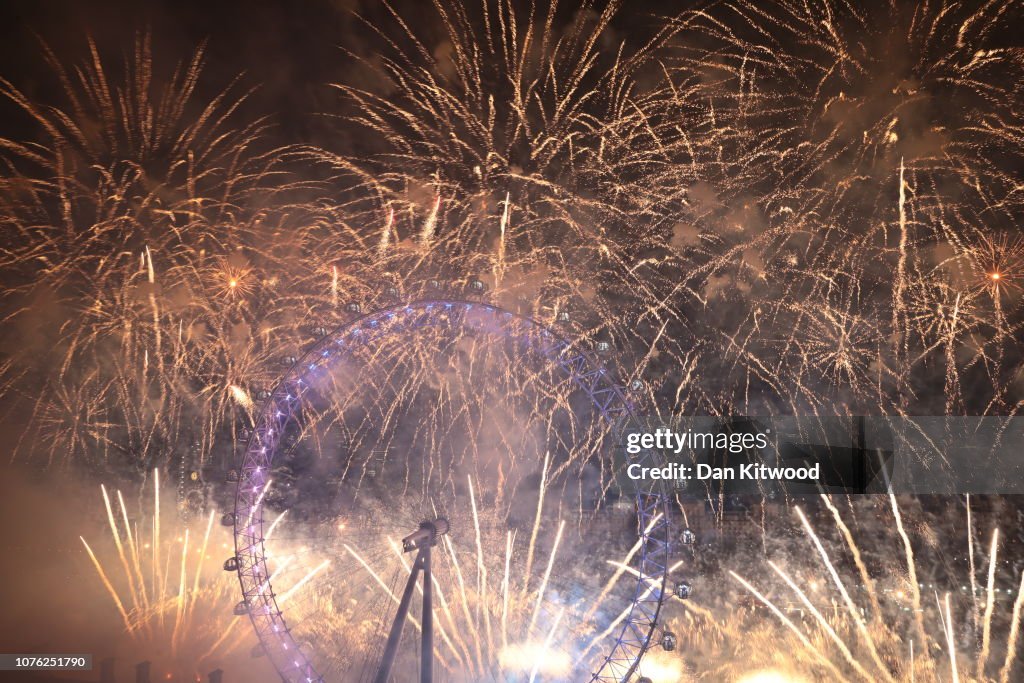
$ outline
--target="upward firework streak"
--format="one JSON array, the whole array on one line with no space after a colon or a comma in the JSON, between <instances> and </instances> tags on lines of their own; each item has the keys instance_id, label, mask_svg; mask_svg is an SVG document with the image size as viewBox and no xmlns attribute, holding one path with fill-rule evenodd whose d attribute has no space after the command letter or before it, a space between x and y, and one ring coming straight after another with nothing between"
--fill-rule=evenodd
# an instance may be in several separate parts
<instances>
[{"instance_id":1,"label":"upward firework streak","mask_svg":"<svg viewBox=\"0 0 1024 683\"><path fill-rule=\"evenodd\" d=\"M176 675L199 675L213 658L224 656L239 640L229 641L222 637L229 630L230 608L234 601L234 583L219 564L228 540L214 523L214 512L198 526L201 534L197 547L191 529L162 525L158 475L154 474L154 489L151 508L130 512L119 490L114 504L106 487L100 487L116 557L106 559L103 552L98 554L85 538L80 538L95 568L99 580L120 614L126 631L137 647L158 659L156 665ZM148 518L150 533L146 533L147 524L139 524Z\"/></svg>"},{"instance_id":2,"label":"upward firework streak","mask_svg":"<svg viewBox=\"0 0 1024 683\"><path fill-rule=\"evenodd\" d=\"M817 550L828 579L820 581L814 570L798 560L789 570L772 561L768 563L787 588L767 592L734 571L729 571L733 578L771 612L780 623L799 640L803 651L793 652L788 661L793 671L811 674L818 668L830 670L832 677L845 680L923 681L944 679L943 669L954 681L1012 680L1017 633L1020 627L1020 605L1024 597L1014 581L1015 590L998 587L996 569L999 558L998 530L993 531L985 586L987 598L978 641L968 646L961 638L961 620L970 621L972 602L965 586L952 585L944 592L934 585L935 610L931 610L920 600L921 576L900 521L897 533L908 548L902 568L893 568L894 575L868 577L867 570L858 570L859 586L840 575L834 554L830 554L802 511L796 510L807 537ZM1007 634L1001 661L992 658L992 629L996 616L995 595L1002 592L1015 594L1008 624L1002 626ZM846 550L859 557L863 552L849 532L831 501L823 497L841 531ZM790 596L795 596L802 607L799 623L794 622ZM885 595L878 595L879 581L894 581L899 590L888 588ZM863 599L871 605L871 619L864 619ZM810 573L811 580L797 578L791 572ZM890 505L899 520L899 507L893 497ZM837 597L846 605L846 611L837 609ZM908 647L907 638L912 633L913 645ZM857 596L850 596L855 587L860 587ZM802 618L805 609L811 618Z\"/></svg>"}]
</instances>

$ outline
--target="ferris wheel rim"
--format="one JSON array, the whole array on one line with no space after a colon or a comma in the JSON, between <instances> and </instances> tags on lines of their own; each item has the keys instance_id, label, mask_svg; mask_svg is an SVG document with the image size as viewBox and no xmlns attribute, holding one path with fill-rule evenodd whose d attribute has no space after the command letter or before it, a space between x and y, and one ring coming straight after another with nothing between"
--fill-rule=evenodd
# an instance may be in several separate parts
<instances>
[{"instance_id":1,"label":"ferris wheel rim","mask_svg":"<svg viewBox=\"0 0 1024 683\"><path fill-rule=\"evenodd\" d=\"M262 648L283 680L307 683L324 680L307 653L303 653L292 635L277 601L267 568L262 513L263 505L259 482L269 474L269 467L281 448L270 423L279 424L300 401L291 391L301 395L304 376L345 356L345 352L328 353L328 347L345 336L353 336L365 325L376 327L382 318L422 311L429 314L437 308L464 314L459 323L464 324L466 312L483 311L538 332L548 344L547 350L568 355L557 362L589 396L603 419L611 425L610 413L617 412L627 420L637 421L635 408L620 385L611 380L605 364L588 349L573 343L543 322L487 302L448 298L426 298L377 309L360 315L332 329L289 366L260 408L244 452L235 493L233 516L236 566L243 599L239 604L251 621ZM663 482L658 481L648 490L639 489L635 495L640 545L636 587L630 607L614 644L604 656L601 666L589 679L592 683L625 682L632 676L651 643L664 597L668 575L669 539L669 510ZM656 455L646 450L633 463ZM275 398L284 398L287 415ZM244 507L239 504L248 495L251 503ZM240 526L241 514L246 517L246 523ZM654 535L654 531L665 537L661 541Z\"/></svg>"}]
</instances>

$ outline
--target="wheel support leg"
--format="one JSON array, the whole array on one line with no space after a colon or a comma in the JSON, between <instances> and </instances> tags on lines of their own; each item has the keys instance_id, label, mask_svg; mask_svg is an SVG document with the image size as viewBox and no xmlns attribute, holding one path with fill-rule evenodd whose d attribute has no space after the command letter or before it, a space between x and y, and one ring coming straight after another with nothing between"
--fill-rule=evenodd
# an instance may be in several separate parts
<instances>
[{"instance_id":1,"label":"wheel support leg","mask_svg":"<svg viewBox=\"0 0 1024 683\"><path fill-rule=\"evenodd\" d=\"M381 663L373 683L387 683L395 660L404 624L407 618L412 598L412 594L421 571L426 570L426 580L424 590L424 607L423 652L421 656L421 678L432 663L432 641L428 646L427 637L429 623L432 637L432 610L428 611L428 602L430 593L430 549L429 545L420 549L415 559L386 643ZM423 679L429 683L431 677Z\"/></svg>"}]
</instances>

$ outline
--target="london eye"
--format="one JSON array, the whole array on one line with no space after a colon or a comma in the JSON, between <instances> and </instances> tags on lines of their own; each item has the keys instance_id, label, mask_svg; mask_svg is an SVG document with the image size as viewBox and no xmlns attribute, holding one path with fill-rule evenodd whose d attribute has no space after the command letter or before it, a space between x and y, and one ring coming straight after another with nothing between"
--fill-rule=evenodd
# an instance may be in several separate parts
<instances>
[{"instance_id":1,"label":"london eye","mask_svg":"<svg viewBox=\"0 0 1024 683\"><path fill-rule=\"evenodd\" d=\"M285 358L288 368L254 415L240 469L234 510L224 521L234 527L236 550L224 568L238 572L242 594L235 614L249 617L261 643L253 654L266 655L284 681L428 680L631 680L645 651L654 643L670 565L667 497L655 484L632 487L623 474L627 464L658 457L651 451L628 457L618 443L639 417L629 388L617 383L604 349L581 348L536 320L478 300L424 300L365 313L351 304L351 321L321 336L300 358Z\"/></svg>"}]
</instances>

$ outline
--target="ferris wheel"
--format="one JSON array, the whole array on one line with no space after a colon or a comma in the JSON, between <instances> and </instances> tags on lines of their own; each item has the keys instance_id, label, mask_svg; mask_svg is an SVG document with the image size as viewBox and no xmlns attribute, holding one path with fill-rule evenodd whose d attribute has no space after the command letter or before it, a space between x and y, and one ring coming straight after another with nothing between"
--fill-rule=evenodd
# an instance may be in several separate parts
<instances>
[{"instance_id":1,"label":"ferris wheel","mask_svg":"<svg viewBox=\"0 0 1024 683\"><path fill-rule=\"evenodd\" d=\"M574 472L600 472L600 481L580 492L579 520L605 506L620 487L625 455L614 446L617 435L638 425L628 388L620 386L595 352L571 343L539 321L477 300L424 300L365 313L352 305L353 320L322 337L288 368L257 412L240 467L233 514L235 553L224 565L238 574L242 593L235 614L249 616L263 652L285 682L355 680L364 674L379 682L411 679L392 670L411 620L418 631L419 681L433 681L437 657L444 666L440 678L454 681L498 677L505 660L539 655L519 644L516 628L524 634L520 640L546 652L560 646L571 665L549 675L536 663L525 671L530 680L628 681L633 677L646 650L653 644L670 569L668 497L656 481L615 497L614 507L636 517L628 528L628 551L620 561L593 562L594 570L581 569L559 583L568 561L555 553L567 546L564 519L557 525L541 507L563 509L563 502L547 503L553 481L561 476L563 491L575 490ZM302 586L280 586L287 558L273 552L270 536L284 514L273 474L314 420L304 417L329 383L353 394L375 385L347 366L378 361L391 384L400 363L380 360L385 346L403 357L414 350L424 359L434 359L439 347L501 348L502 376L514 378L518 372L566 388L552 403L572 421L576 412L586 412L595 426L588 430L570 426L571 435L557 434L558 448L546 444L540 478L535 515L515 517L511 503L490 515L498 532L481 531L484 507L515 498L501 490L489 496L480 482L480 464L466 462L480 457L483 447L462 445L462 469L470 469L468 488L451 475L438 487L434 464L419 480L434 487L405 517L389 512L402 506L377 489L374 512L348 515L353 524L390 524L388 532L404 538L388 561L397 568L390 584L360 550L370 536L349 531L335 543L306 543L328 557L299 581L303 585L331 561L332 548L360 561L331 578L325 572L314 578L327 590L331 581L354 583L357 573L384 597L386 606L360 615L359 654L365 661L357 677L352 663L329 665L324 660L353 645L321 649L309 640L328 631L358 629L339 616L325 628L310 607L299 614L286 599ZM383 463L345 461L345 480L366 499L366 477L392 466ZM472 517L450 519L440 489L471 499ZM483 588L472 591L460 565L460 539L477 559L477 584L483 576ZM445 597L441 565L446 566L463 597ZM515 518L533 523L529 545L516 539ZM406 469L420 469L417 447L407 447L403 456ZM567 611L577 616L578 624L563 637L550 624L568 623ZM552 549L541 547L538 530L557 527ZM512 462L493 465L507 489ZM347 600L370 599L368 590L348 587ZM654 464L656 453L644 450L629 461ZM588 530L582 529L577 553L586 554ZM422 603L417 621L410 613L418 590ZM332 417L341 427L354 411L334 408L345 415ZM376 403L397 401L374 387ZM472 380L469 391L484 391L487 381ZM432 429L439 434L444 417L431 416ZM598 445L581 448L573 439L591 439ZM497 556L488 584L487 557ZM334 605L339 598L333 594L316 602ZM416 410L427 412L419 397ZM523 614L516 627L515 609ZM571 563L588 564L582 556Z\"/></svg>"}]
</instances>

